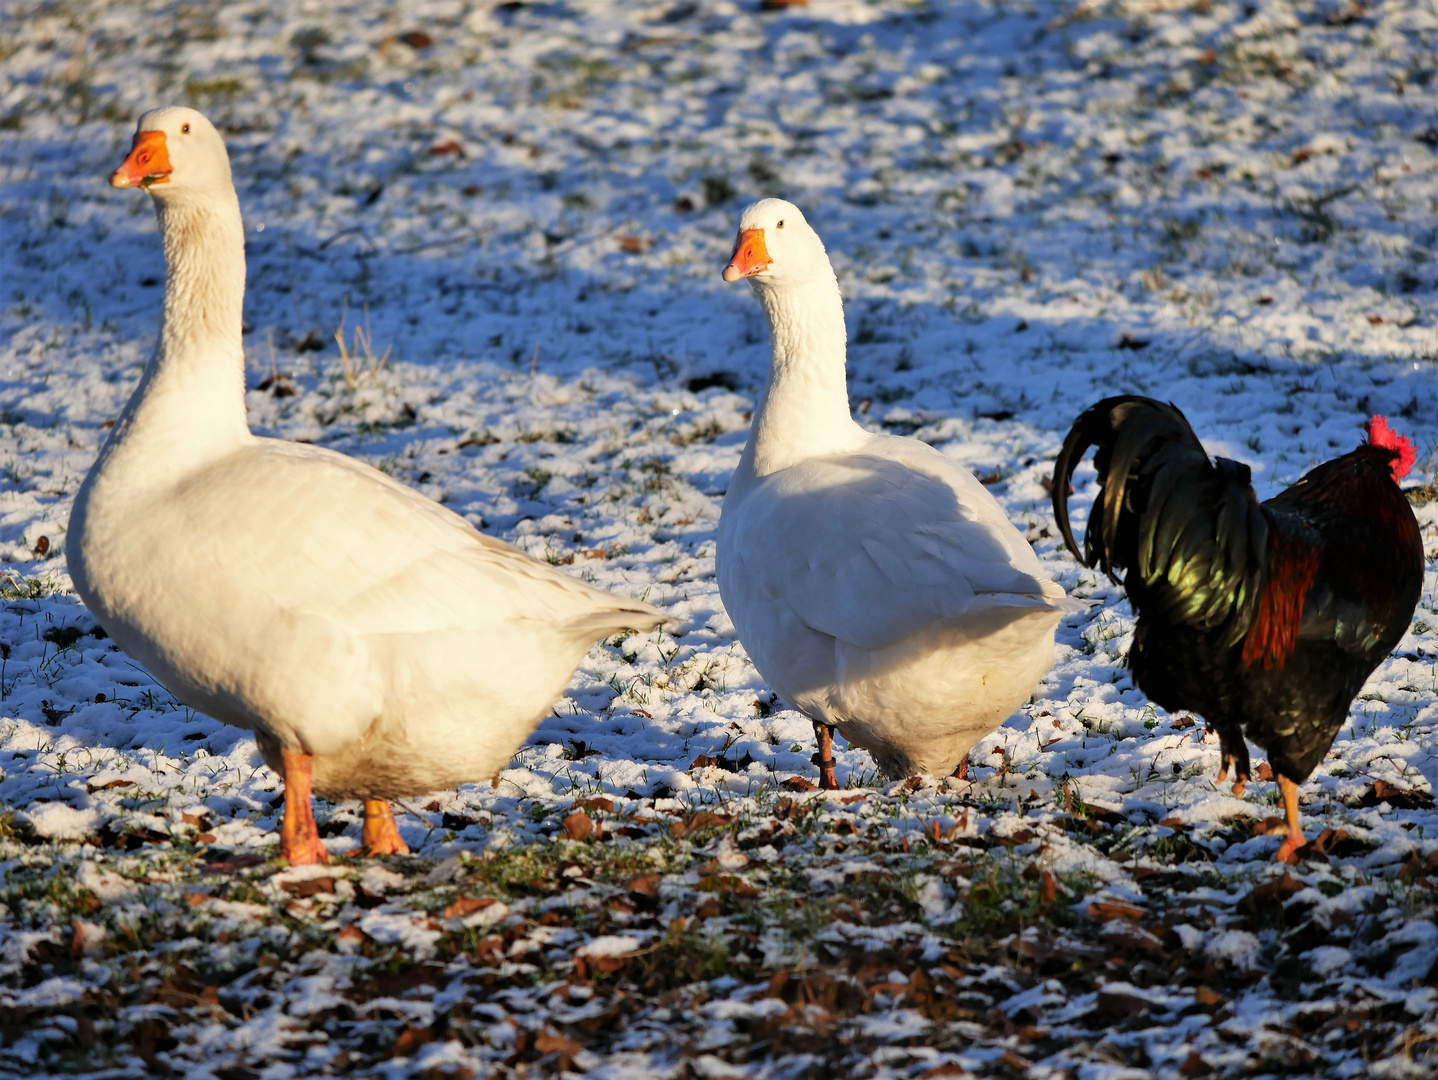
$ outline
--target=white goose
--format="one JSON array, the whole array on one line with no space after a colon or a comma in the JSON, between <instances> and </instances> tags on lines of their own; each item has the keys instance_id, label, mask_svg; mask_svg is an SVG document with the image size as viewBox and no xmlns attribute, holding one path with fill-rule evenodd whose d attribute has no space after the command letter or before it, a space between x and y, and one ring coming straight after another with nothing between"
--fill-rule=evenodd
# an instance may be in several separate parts
<instances>
[{"instance_id":1,"label":"white goose","mask_svg":"<svg viewBox=\"0 0 1438 1080\"><path fill-rule=\"evenodd\" d=\"M154 198L168 270L159 347L75 500L67 548L75 588L109 634L184 702L223 721L254 731L266 761L285 777L282 854L295 865L326 859L312 813L311 794L365 798L364 843L374 855L406 851L386 800L495 776L538 724L594 640L623 628L652 629L664 618L648 605L593 589L479 532L458 516L361 462L318 447L255 437L246 422L241 317L245 272L243 227L224 142L200 112L164 107L141 117L131 153L110 179L113 187L145 187Z\"/></svg>"},{"instance_id":2,"label":"white goose","mask_svg":"<svg viewBox=\"0 0 1438 1080\"><path fill-rule=\"evenodd\" d=\"M897 779L919 772L944 775L966 760L969 749L1019 707L1052 663L1054 630L1063 612L1074 608L989 493L972 474L920 440L867 433L850 416L845 373L846 336L840 291L823 243L793 204L768 198L746 208L724 280L749 279L771 325L772 359L768 382L756 405L749 439L724 499L717 543L718 582L724 604L756 668L779 694L814 721L820 748L815 757L824 787L837 787L832 758L832 729L871 752L884 772Z\"/></svg>"}]
</instances>

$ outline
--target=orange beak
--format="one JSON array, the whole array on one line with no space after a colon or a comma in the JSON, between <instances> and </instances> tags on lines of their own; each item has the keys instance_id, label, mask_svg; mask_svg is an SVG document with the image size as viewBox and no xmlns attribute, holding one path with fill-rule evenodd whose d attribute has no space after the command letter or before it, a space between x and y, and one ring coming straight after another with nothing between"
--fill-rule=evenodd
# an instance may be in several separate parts
<instances>
[{"instance_id":1,"label":"orange beak","mask_svg":"<svg viewBox=\"0 0 1438 1080\"><path fill-rule=\"evenodd\" d=\"M137 187L148 188L152 183L166 183L172 170L168 155L165 134L161 131L142 131L135 135L131 151L120 167L115 170L110 179L111 186L116 188Z\"/></svg>"},{"instance_id":2,"label":"orange beak","mask_svg":"<svg viewBox=\"0 0 1438 1080\"><path fill-rule=\"evenodd\" d=\"M722 272L723 281L731 282L760 273L768 268L771 261L766 249L763 229L747 229L739 232L731 259Z\"/></svg>"}]
</instances>

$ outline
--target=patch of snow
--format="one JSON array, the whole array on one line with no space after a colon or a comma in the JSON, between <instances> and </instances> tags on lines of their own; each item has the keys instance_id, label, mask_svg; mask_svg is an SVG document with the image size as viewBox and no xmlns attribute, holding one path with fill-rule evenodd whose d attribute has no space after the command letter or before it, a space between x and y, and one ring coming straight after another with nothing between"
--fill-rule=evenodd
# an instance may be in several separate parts
<instances>
[{"instance_id":1,"label":"patch of snow","mask_svg":"<svg viewBox=\"0 0 1438 1080\"><path fill-rule=\"evenodd\" d=\"M638 950L641 946L641 942L633 937L614 935L603 935L589 941L576 951L576 955L592 958L618 957L628 955Z\"/></svg>"}]
</instances>

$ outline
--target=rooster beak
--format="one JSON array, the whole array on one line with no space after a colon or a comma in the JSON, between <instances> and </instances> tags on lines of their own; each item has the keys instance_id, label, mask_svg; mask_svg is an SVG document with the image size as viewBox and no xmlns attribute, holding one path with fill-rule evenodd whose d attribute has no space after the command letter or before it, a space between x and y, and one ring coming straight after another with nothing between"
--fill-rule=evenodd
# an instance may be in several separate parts
<instances>
[{"instance_id":1,"label":"rooster beak","mask_svg":"<svg viewBox=\"0 0 1438 1080\"><path fill-rule=\"evenodd\" d=\"M168 182L172 167L169 160L165 134L161 131L136 132L130 153L110 177L111 186L116 188L139 187L148 188L151 184Z\"/></svg>"},{"instance_id":2,"label":"rooster beak","mask_svg":"<svg viewBox=\"0 0 1438 1080\"><path fill-rule=\"evenodd\" d=\"M747 229L739 232L731 258L722 273L723 281L732 282L741 278L754 276L768 269L771 261L766 249L764 229Z\"/></svg>"}]
</instances>

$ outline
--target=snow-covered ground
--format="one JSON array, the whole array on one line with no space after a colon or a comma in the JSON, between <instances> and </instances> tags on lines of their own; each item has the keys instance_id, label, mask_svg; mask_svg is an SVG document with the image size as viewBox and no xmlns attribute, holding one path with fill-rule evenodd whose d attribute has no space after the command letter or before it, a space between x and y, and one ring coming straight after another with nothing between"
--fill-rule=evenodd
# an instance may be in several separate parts
<instances>
[{"instance_id":1,"label":"snow-covered ground","mask_svg":"<svg viewBox=\"0 0 1438 1080\"><path fill-rule=\"evenodd\" d=\"M1133 623L1117 591L1059 550L1044 484L1067 424L1095 398L1132 389L1176 402L1214 450L1250 463L1265 495L1357 442L1362 419L1383 412L1421 447L1414 496L1430 554L1438 550L1438 351L1432 247L1438 228L1438 13L1431 2L821 0L768 12L752 0L380 3L5 1L0 7L0 793L0 1072L217 1077L533 1075L561 1070L611 1077L1430 1075L1438 1062L1438 811L1438 584L1431 569L1412 631L1374 676L1303 797L1316 852L1285 875L1271 865L1275 785L1258 781L1241 801L1215 786L1217 740L1147 705L1121 666ZM249 408L257 429L358 455L543 559L672 612L675 631L596 645L552 714L492 790L486 783L415 800L399 818L415 858L276 872L277 783L248 736L185 709L105 639L70 590L63 553L70 500L155 342L163 269L148 198L106 186L142 111L163 102L198 105L226 132L247 224ZM784 781L813 775L811 725L771 697L735 638L714 583L714 526L767 357L767 332L747 287L719 281L743 203L769 193L795 200L828 243L848 304L852 404L868 425L928 440L982 476L1068 590L1103 603L1060 628L1057 663L1032 702L974 750L971 785L887 785L864 752L840 748L841 794L824 799ZM319 806L332 851L358 844L357 805Z\"/></svg>"}]
</instances>

